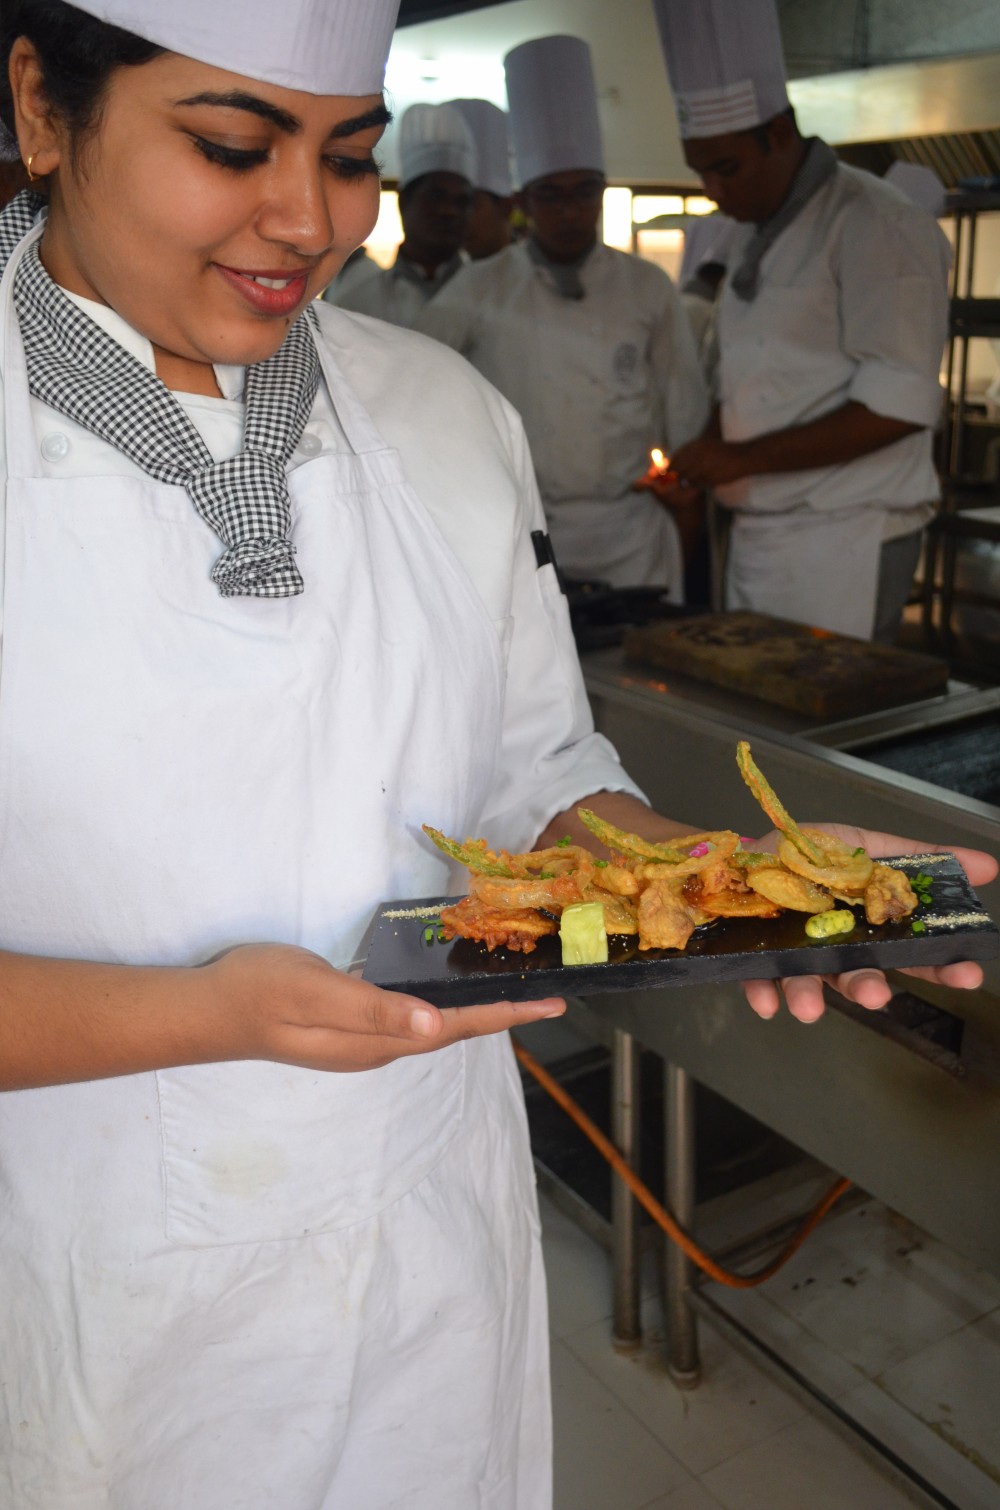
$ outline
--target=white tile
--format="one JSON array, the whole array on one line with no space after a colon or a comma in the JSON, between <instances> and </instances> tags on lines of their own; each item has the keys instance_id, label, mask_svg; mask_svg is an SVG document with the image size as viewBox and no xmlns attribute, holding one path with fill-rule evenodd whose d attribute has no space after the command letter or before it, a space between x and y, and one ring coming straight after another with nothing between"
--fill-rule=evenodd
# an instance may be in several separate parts
<instances>
[{"instance_id":1,"label":"white tile","mask_svg":"<svg viewBox=\"0 0 1000 1510\"><path fill-rule=\"evenodd\" d=\"M941 1340L888 1372L878 1381L885 1392L920 1419L943 1440L992 1478L997 1504L1000 1496L1000 1313L994 1313Z\"/></svg>"},{"instance_id":2,"label":"white tile","mask_svg":"<svg viewBox=\"0 0 1000 1510\"><path fill-rule=\"evenodd\" d=\"M844 1410L962 1510L996 1510L1000 1502L1000 1488L995 1478L981 1472L974 1462L952 1447L928 1425L890 1396L877 1383L867 1382L837 1402ZM987 1395L987 1405L996 1418L996 1411Z\"/></svg>"},{"instance_id":3,"label":"white tile","mask_svg":"<svg viewBox=\"0 0 1000 1510\"><path fill-rule=\"evenodd\" d=\"M763 1289L741 1290L712 1285L711 1294L714 1303L747 1328L752 1335L770 1347L779 1358L793 1368L814 1388L834 1400L865 1383L865 1375L856 1367L842 1358L833 1347L815 1337L770 1299Z\"/></svg>"},{"instance_id":4,"label":"white tile","mask_svg":"<svg viewBox=\"0 0 1000 1510\"><path fill-rule=\"evenodd\" d=\"M720 1503L705 1487L699 1480L692 1478L687 1483L643 1507L642 1510L721 1510Z\"/></svg>"},{"instance_id":5,"label":"white tile","mask_svg":"<svg viewBox=\"0 0 1000 1510\"><path fill-rule=\"evenodd\" d=\"M611 1315L613 1303L610 1257L601 1247L549 1201L542 1196L539 1203L542 1223L542 1244L548 1284L550 1334L557 1338L567 1336Z\"/></svg>"},{"instance_id":6,"label":"white tile","mask_svg":"<svg viewBox=\"0 0 1000 1510\"><path fill-rule=\"evenodd\" d=\"M999 1283L887 1209L874 1202L832 1218L818 1229L788 1265L763 1288L768 1297L802 1326L872 1378L998 1306Z\"/></svg>"},{"instance_id":7,"label":"white tile","mask_svg":"<svg viewBox=\"0 0 1000 1510\"><path fill-rule=\"evenodd\" d=\"M552 1350L554 1438L554 1510L641 1510L657 1497L685 1481L684 1469L603 1384L574 1357L564 1343L555 1341Z\"/></svg>"},{"instance_id":8,"label":"white tile","mask_svg":"<svg viewBox=\"0 0 1000 1510\"><path fill-rule=\"evenodd\" d=\"M662 1339L651 1322L651 1307L644 1308L646 1346L635 1356L620 1356L611 1349L609 1323L602 1321L565 1339L568 1347L690 1471L697 1475L805 1414L805 1406L729 1345L720 1335L705 1325L699 1331L702 1360L702 1382L693 1390L679 1390L670 1379L665 1368Z\"/></svg>"},{"instance_id":9,"label":"white tile","mask_svg":"<svg viewBox=\"0 0 1000 1510\"><path fill-rule=\"evenodd\" d=\"M726 1510L913 1510L914 1503L923 1503L901 1489L822 1420L808 1416L705 1473L704 1484Z\"/></svg>"}]
</instances>

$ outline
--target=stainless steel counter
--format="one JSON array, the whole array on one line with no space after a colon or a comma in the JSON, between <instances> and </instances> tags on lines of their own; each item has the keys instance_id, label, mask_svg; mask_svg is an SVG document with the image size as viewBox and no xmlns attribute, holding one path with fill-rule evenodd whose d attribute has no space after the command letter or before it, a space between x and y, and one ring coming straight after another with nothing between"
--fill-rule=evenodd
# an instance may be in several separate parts
<instances>
[{"instance_id":1,"label":"stainless steel counter","mask_svg":"<svg viewBox=\"0 0 1000 1510\"><path fill-rule=\"evenodd\" d=\"M977 1262L1000 1273L1000 966L992 963L983 990L971 993L942 990L900 976L899 981L945 1014L953 1053L928 1054L921 1034L884 1031L883 1015L831 1010L818 1025L803 1026L784 1014L769 1023L756 1018L734 986L590 998L588 1005L611 1027L624 1031ZM876 765L826 742L886 728L885 718L909 727L998 706L999 694L956 685L945 698L833 731L769 709L765 705L672 678L668 683L627 664L617 650L585 656L585 674L598 728L616 743L624 763L658 809L697 828L729 826L751 833L761 830L761 814L735 769L735 741L745 736L785 804L803 821L835 818L944 845L967 845L1000 852L1000 810ZM1000 916L1000 883L981 892L987 907Z\"/></svg>"}]
</instances>

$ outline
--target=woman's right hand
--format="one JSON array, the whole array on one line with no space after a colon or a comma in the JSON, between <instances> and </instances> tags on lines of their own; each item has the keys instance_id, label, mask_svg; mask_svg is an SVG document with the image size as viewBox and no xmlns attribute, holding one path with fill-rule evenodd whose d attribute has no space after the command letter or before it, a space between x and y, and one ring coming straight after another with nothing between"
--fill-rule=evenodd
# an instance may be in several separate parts
<instances>
[{"instance_id":1,"label":"woman's right hand","mask_svg":"<svg viewBox=\"0 0 1000 1510\"><path fill-rule=\"evenodd\" d=\"M416 997L388 991L332 968L322 957L292 945L262 944L236 947L201 968L212 1021L209 1031L219 1036L219 1059L267 1059L320 1070L347 1072L377 1068L398 1058L430 1052L464 1039L496 1033L562 1014L566 1004L557 998L525 1003L501 1002L483 1006L440 1009Z\"/></svg>"}]
</instances>

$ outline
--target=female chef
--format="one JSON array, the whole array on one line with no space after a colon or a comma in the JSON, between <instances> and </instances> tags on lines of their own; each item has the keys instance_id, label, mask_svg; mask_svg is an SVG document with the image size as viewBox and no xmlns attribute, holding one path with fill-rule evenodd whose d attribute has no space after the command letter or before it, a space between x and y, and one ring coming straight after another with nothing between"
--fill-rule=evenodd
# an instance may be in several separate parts
<instances>
[{"instance_id":1,"label":"female chef","mask_svg":"<svg viewBox=\"0 0 1000 1510\"><path fill-rule=\"evenodd\" d=\"M580 799L653 837L679 831L644 808L609 746L593 732L552 565L538 567L531 536L544 527L521 430L511 410L461 360L422 338L312 302L375 223L382 77L396 0L86 0L9 0L1 14L10 90L0 107L36 189L0 214L3 514L0 697L0 985L4 1094L0 1095L0 1503L24 1510L326 1510L544 1510L550 1503L544 1294L523 1106L505 1029L562 1010L558 1001L447 1012L366 986L346 972L378 901L447 890L448 869L420 835L421 821L519 846L572 829ZM822 1010L817 981L788 986L789 1005L803 1018ZM885 1000L886 984L870 973L842 985L871 1006ZM778 1007L775 986L757 982L752 1003L766 1016ZM975 985L974 965L946 978Z\"/></svg>"}]
</instances>

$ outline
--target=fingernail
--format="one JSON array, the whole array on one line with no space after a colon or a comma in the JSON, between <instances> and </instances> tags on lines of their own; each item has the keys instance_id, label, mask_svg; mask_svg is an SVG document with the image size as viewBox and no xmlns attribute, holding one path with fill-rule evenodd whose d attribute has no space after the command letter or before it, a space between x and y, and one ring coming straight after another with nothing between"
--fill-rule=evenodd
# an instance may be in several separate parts
<instances>
[{"instance_id":1,"label":"fingernail","mask_svg":"<svg viewBox=\"0 0 1000 1510\"><path fill-rule=\"evenodd\" d=\"M546 999L536 1004L536 1012L538 1016L542 1018L560 1015L565 1011L565 1002L559 998L554 998L550 999Z\"/></svg>"},{"instance_id":2,"label":"fingernail","mask_svg":"<svg viewBox=\"0 0 1000 1510\"><path fill-rule=\"evenodd\" d=\"M415 1008L411 1014L411 1030L416 1036L427 1037L433 1036L436 1028L436 1014L426 1008Z\"/></svg>"}]
</instances>

